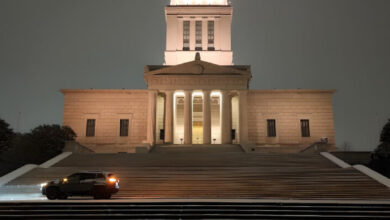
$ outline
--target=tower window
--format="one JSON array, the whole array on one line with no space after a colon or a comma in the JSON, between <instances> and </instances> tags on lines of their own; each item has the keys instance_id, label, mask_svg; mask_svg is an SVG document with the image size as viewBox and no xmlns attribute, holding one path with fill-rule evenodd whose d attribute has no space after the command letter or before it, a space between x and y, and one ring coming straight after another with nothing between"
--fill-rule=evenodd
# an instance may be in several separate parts
<instances>
[{"instance_id":1,"label":"tower window","mask_svg":"<svg viewBox=\"0 0 390 220\"><path fill-rule=\"evenodd\" d=\"M267 121L267 136L270 137L276 137L276 120L274 119L270 119L268 120Z\"/></svg>"},{"instance_id":2,"label":"tower window","mask_svg":"<svg viewBox=\"0 0 390 220\"><path fill-rule=\"evenodd\" d=\"M306 120L301 120L301 129L302 137L310 137L310 131L309 120L305 119Z\"/></svg>"},{"instance_id":3,"label":"tower window","mask_svg":"<svg viewBox=\"0 0 390 220\"><path fill-rule=\"evenodd\" d=\"M208 50L212 50L211 51L215 50L214 41L214 21L208 21Z\"/></svg>"},{"instance_id":4,"label":"tower window","mask_svg":"<svg viewBox=\"0 0 390 220\"><path fill-rule=\"evenodd\" d=\"M196 41L195 50L200 51L202 50L202 21L196 21Z\"/></svg>"},{"instance_id":5,"label":"tower window","mask_svg":"<svg viewBox=\"0 0 390 220\"><path fill-rule=\"evenodd\" d=\"M122 137L126 137L128 136L129 124L129 120L127 119L121 119L120 122L120 136Z\"/></svg>"},{"instance_id":6,"label":"tower window","mask_svg":"<svg viewBox=\"0 0 390 220\"><path fill-rule=\"evenodd\" d=\"M95 131L96 119L87 119L86 132L86 136L89 137L94 137L95 135Z\"/></svg>"},{"instance_id":7,"label":"tower window","mask_svg":"<svg viewBox=\"0 0 390 220\"><path fill-rule=\"evenodd\" d=\"M184 21L183 24L183 50L186 51L190 50L190 21Z\"/></svg>"}]
</instances>

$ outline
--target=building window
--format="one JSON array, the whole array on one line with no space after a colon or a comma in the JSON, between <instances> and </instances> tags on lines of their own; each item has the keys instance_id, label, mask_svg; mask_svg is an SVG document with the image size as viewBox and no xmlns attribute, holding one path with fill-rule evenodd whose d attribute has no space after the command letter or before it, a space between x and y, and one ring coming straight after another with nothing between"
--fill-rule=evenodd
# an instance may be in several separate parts
<instances>
[{"instance_id":1,"label":"building window","mask_svg":"<svg viewBox=\"0 0 390 220\"><path fill-rule=\"evenodd\" d=\"M165 130L164 129L160 129L160 140L164 140L165 138Z\"/></svg>"},{"instance_id":2,"label":"building window","mask_svg":"<svg viewBox=\"0 0 390 220\"><path fill-rule=\"evenodd\" d=\"M274 119L270 119L268 120L267 121L267 136L270 137L276 137L276 120Z\"/></svg>"},{"instance_id":3,"label":"building window","mask_svg":"<svg viewBox=\"0 0 390 220\"><path fill-rule=\"evenodd\" d=\"M215 50L214 43L214 21L208 21L208 50L213 50L211 51Z\"/></svg>"},{"instance_id":4,"label":"building window","mask_svg":"<svg viewBox=\"0 0 390 220\"><path fill-rule=\"evenodd\" d=\"M129 132L128 133L129 129L129 120L127 119L121 119L120 122L120 136L123 137L127 137Z\"/></svg>"},{"instance_id":5,"label":"building window","mask_svg":"<svg viewBox=\"0 0 390 220\"><path fill-rule=\"evenodd\" d=\"M183 24L183 50L186 51L190 50L190 21L184 21Z\"/></svg>"},{"instance_id":6,"label":"building window","mask_svg":"<svg viewBox=\"0 0 390 220\"><path fill-rule=\"evenodd\" d=\"M202 50L202 21L196 21L196 41L195 50L200 51Z\"/></svg>"},{"instance_id":7,"label":"building window","mask_svg":"<svg viewBox=\"0 0 390 220\"><path fill-rule=\"evenodd\" d=\"M305 119L306 120L301 120L301 129L302 137L310 137L310 131L309 120Z\"/></svg>"},{"instance_id":8,"label":"building window","mask_svg":"<svg viewBox=\"0 0 390 220\"><path fill-rule=\"evenodd\" d=\"M94 137L95 135L95 131L96 119L87 119L86 134L87 137Z\"/></svg>"}]
</instances>

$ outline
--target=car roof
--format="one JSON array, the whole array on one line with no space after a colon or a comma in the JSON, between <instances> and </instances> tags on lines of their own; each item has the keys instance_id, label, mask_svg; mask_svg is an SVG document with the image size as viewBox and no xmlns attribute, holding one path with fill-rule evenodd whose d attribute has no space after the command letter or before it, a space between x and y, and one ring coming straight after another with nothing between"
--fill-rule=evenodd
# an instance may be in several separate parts
<instances>
[{"instance_id":1,"label":"car roof","mask_svg":"<svg viewBox=\"0 0 390 220\"><path fill-rule=\"evenodd\" d=\"M81 173L96 174L106 174L110 172L100 171L80 171L76 173Z\"/></svg>"}]
</instances>

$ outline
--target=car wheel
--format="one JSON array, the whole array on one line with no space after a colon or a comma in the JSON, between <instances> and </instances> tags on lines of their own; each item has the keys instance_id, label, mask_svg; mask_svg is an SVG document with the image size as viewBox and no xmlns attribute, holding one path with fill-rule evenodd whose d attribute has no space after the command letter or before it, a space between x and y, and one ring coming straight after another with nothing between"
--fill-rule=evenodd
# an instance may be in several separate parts
<instances>
[{"instance_id":1,"label":"car wheel","mask_svg":"<svg viewBox=\"0 0 390 220\"><path fill-rule=\"evenodd\" d=\"M93 196L94 199L104 199L104 195L101 193L95 193Z\"/></svg>"},{"instance_id":2,"label":"car wheel","mask_svg":"<svg viewBox=\"0 0 390 220\"><path fill-rule=\"evenodd\" d=\"M60 193L58 196L58 199L65 200L69 197L64 193Z\"/></svg>"},{"instance_id":3,"label":"car wheel","mask_svg":"<svg viewBox=\"0 0 390 220\"><path fill-rule=\"evenodd\" d=\"M58 189L54 187L51 187L47 189L46 192L46 196L49 200L53 200L57 199L59 195L59 191Z\"/></svg>"},{"instance_id":4,"label":"car wheel","mask_svg":"<svg viewBox=\"0 0 390 220\"><path fill-rule=\"evenodd\" d=\"M107 193L104 195L104 199L110 199L112 195L109 193Z\"/></svg>"}]
</instances>

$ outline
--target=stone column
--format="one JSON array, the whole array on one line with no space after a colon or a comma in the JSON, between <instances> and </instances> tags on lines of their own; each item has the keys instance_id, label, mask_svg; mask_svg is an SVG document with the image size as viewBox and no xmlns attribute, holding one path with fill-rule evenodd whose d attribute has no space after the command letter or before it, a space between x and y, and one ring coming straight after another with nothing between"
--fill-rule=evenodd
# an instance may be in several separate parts
<instances>
[{"instance_id":1,"label":"stone column","mask_svg":"<svg viewBox=\"0 0 390 220\"><path fill-rule=\"evenodd\" d=\"M164 142L167 143L172 144L173 142L173 110L174 106L173 97L173 91L166 91L165 94L165 129L164 127L165 133L165 137Z\"/></svg>"},{"instance_id":2,"label":"stone column","mask_svg":"<svg viewBox=\"0 0 390 220\"><path fill-rule=\"evenodd\" d=\"M222 100L221 117L221 140L222 144L230 144L232 143L231 134L232 127L231 114L231 99L230 92L228 91L223 91L221 92L222 96Z\"/></svg>"},{"instance_id":3,"label":"stone column","mask_svg":"<svg viewBox=\"0 0 390 220\"><path fill-rule=\"evenodd\" d=\"M179 19L179 25L177 33L177 50L179 51L183 50L183 20L181 19ZM168 38L167 40L169 40Z\"/></svg>"},{"instance_id":4,"label":"stone column","mask_svg":"<svg viewBox=\"0 0 390 220\"><path fill-rule=\"evenodd\" d=\"M155 143L156 141L156 101L157 91L153 90L149 90L148 99L148 115L147 134L147 141L152 147Z\"/></svg>"},{"instance_id":5,"label":"stone column","mask_svg":"<svg viewBox=\"0 0 390 220\"><path fill-rule=\"evenodd\" d=\"M184 144L192 144L192 91L187 91L189 90L185 91L184 112Z\"/></svg>"},{"instance_id":6,"label":"stone column","mask_svg":"<svg viewBox=\"0 0 390 220\"><path fill-rule=\"evenodd\" d=\"M206 90L207 91L203 91L203 143L206 144L211 144L211 97L210 99L211 92Z\"/></svg>"},{"instance_id":7,"label":"stone column","mask_svg":"<svg viewBox=\"0 0 390 220\"><path fill-rule=\"evenodd\" d=\"M248 138L248 123L247 96L247 90L241 90L243 91L239 91L239 142L240 144L244 144L248 143L249 139Z\"/></svg>"}]
</instances>

